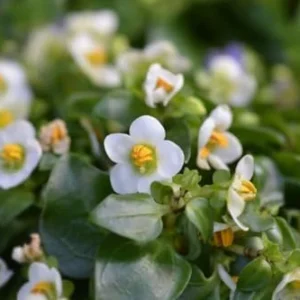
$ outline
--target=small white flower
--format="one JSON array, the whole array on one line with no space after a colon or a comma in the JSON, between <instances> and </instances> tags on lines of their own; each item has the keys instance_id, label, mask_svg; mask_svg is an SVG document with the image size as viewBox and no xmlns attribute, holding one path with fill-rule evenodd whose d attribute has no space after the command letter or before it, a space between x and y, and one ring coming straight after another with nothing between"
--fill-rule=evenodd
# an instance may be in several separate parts
<instances>
[{"instance_id":1,"label":"small white flower","mask_svg":"<svg viewBox=\"0 0 300 300\"><path fill-rule=\"evenodd\" d=\"M167 70L163 68L158 64L151 65L147 74L146 79L144 85L144 89L146 93L146 104L151 107L156 107L156 104L161 103L166 106L175 94L183 87L184 81L183 75L181 74L176 75Z\"/></svg>"},{"instance_id":2,"label":"small white flower","mask_svg":"<svg viewBox=\"0 0 300 300\"><path fill-rule=\"evenodd\" d=\"M5 262L1 257L0 259L0 288L4 286L10 279L13 275L13 272L10 270L8 268Z\"/></svg>"},{"instance_id":3,"label":"small white flower","mask_svg":"<svg viewBox=\"0 0 300 300\"><path fill-rule=\"evenodd\" d=\"M228 55L218 55L211 60L207 70L199 73L197 78L198 84L208 90L208 97L216 103L227 103L233 106L246 106L253 98L257 86L255 78L251 75L247 73L244 69L235 59Z\"/></svg>"},{"instance_id":4,"label":"small white flower","mask_svg":"<svg viewBox=\"0 0 300 300\"><path fill-rule=\"evenodd\" d=\"M29 262L38 261L42 259L44 255L43 251L41 247L41 242L39 234L33 233L35 234L31 234L31 240L29 244L26 244L22 247L14 247L12 253L12 259L18 262L19 263L24 263Z\"/></svg>"},{"instance_id":5,"label":"small white flower","mask_svg":"<svg viewBox=\"0 0 300 300\"><path fill-rule=\"evenodd\" d=\"M118 133L108 135L104 141L104 145L106 152L111 160L117 164L111 169L110 178L113 189L119 194L123 194L139 192L149 193L151 183L155 181L166 180L170 179L181 170L184 163L184 154L180 147L171 141L165 140L166 134L165 129L158 120L150 116L141 116L132 123L129 130L129 135Z\"/></svg>"},{"instance_id":6,"label":"small white flower","mask_svg":"<svg viewBox=\"0 0 300 300\"><path fill-rule=\"evenodd\" d=\"M122 73L127 74L133 74L137 73L147 64L144 53L139 50L131 49L129 50L124 52L119 55L117 59L117 66Z\"/></svg>"},{"instance_id":7,"label":"small white flower","mask_svg":"<svg viewBox=\"0 0 300 300\"><path fill-rule=\"evenodd\" d=\"M17 300L35 300L58 299L62 299L63 288L62 285L62 279L60 273L54 268L49 268L46 264L42 263L35 263L37 262L31 264L28 273L29 281L21 287L17 295Z\"/></svg>"},{"instance_id":8,"label":"small white flower","mask_svg":"<svg viewBox=\"0 0 300 300\"><path fill-rule=\"evenodd\" d=\"M88 76L95 85L102 87L115 87L121 85L121 77L119 72L115 66L109 63L109 55L106 43L98 42L90 35L83 33L72 38L69 44L69 49L75 61L79 66L84 73Z\"/></svg>"},{"instance_id":9,"label":"small white flower","mask_svg":"<svg viewBox=\"0 0 300 300\"><path fill-rule=\"evenodd\" d=\"M246 201L249 201L255 199L257 191L255 187L251 181L254 171L254 160L252 155L246 155L238 162L233 179L228 191L227 200L227 209L234 221L241 230L247 231L249 229L239 221L238 218L243 212L246 205Z\"/></svg>"},{"instance_id":10,"label":"small white flower","mask_svg":"<svg viewBox=\"0 0 300 300\"><path fill-rule=\"evenodd\" d=\"M56 154L61 155L62 155L68 152L70 147L71 140L69 136L68 137L68 133L66 125L64 121L59 119L57 119L43 126L42 126L39 137L41 146L42 146L43 151L47 152L51 151Z\"/></svg>"},{"instance_id":11,"label":"small white flower","mask_svg":"<svg viewBox=\"0 0 300 300\"><path fill-rule=\"evenodd\" d=\"M27 179L37 165L42 155L42 150L40 145L35 138L35 131L31 123L24 120L20 120L13 123L0 131L0 187L3 189L8 189L17 186Z\"/></svg>"},{"instance_id":12,"label":"small white flower","mask_svg":"<svg viewBox=\"0 0 300 300\"><path fill-rule=\"evenodd\" d=\"M224 265L218 264L217 267L218 274L220 278L224 283L230 290L230 300L231 300L234 298L234 294L236 290L237 284L236 286L236 282L233 279L228 273L223 266Z\"/></svg>"},{"instance_id":13,"label":"small white flower","mask_svg":"<svg viewBox=\"0 0 300 300\"><path fill-rule=\"evenodd\" d=\"M144 51L146 59L152 62L158 62L162 63L165 67L173 72L184 72L188 71L191 67L191 62L187 58L180 55L177 50L175 46L170 42L165 40L156 41L146 46Z\"/></svg>"},{"instance_id":14,"label":"small white flower","mask_svg":"<svg viewBox=\"0 0 300 300\"><path fill-rule=\"evenodd\" d=\"M227 105L220 105L213 110L208 118L203 123L199 130L198 139L198 149L197 164L199 168L208 170L212 167L216 169L228 169L227 165L238 159L242 154L242 147L240 142L234 135L227 131L231 125L232 121L232 113L230 109Z\"/></svg>"},{"instance_id":15,"label":"small white flower","mask_svg":"<svg viewBox=\"0 0 300 300\"><path fill-rule=\"evenodd\" d=\"M21 66L15 62L8 60L0 60L0 127L3 127L10 123L13 120L17 119L26 118L29 112L30 107L32 98L32 93L27 83L26 77L24 72Z\"/></svg>"},{"instance_id":16,"label":"small white flower","mask_svg":"<svg viewBox=\"0 0 300 300\"><path fill-rule=\"evenodd\" d=\"M286 274L281 281L277 286L273 293L272 298L272 300L282 300L293 299L297 299L297 296L299 296L300 284L300 268L297 268L291 272Z\"/></svg>"},{"instance_id":17,"label":"small white flower","mask_svg":"<svg viewBox=\"0 0 300 300\"><path fill-rule=\"evenodd\" d=\"M108 36L113 35L116 31L118 27L119 23L118 17L113 11L109 10L102 10L98 11L88 11L77 13L69 14L66 18L66 25L67 29L72 33L86 32L91 33L97 34L103 36Z\"/></svg>"}]
</instances>

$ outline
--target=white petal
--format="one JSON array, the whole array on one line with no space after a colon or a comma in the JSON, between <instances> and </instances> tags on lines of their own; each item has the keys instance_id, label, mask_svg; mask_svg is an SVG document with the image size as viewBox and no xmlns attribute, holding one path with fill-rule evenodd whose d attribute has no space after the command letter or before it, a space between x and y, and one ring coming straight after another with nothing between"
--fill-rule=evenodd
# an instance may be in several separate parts
<instances>
[{"instance_id":1,"label":"white petal","mask_svg":"<svg viewBox=\"0 0 300 300\"><path fill-rule=\"evenodd\" d=\"M218 222L214 222L213 225L213 232L218 232L226 229L230 227L228 224Z\"/></svg>"},{"instance_id":2,"label":"white petal","mask_svg":"<svg viewBox=\"0 0 300 300\"><path fill-rule=\"evenodd\" d=\"M136 193L138 190L138 183L139 177L137 173L135 173L131 165L129 164L117 164L111 169L110 174L110 179L112 187L114 191L120 194L125 194Z\"/></svg>"},{"instance_id":3,"label":"white petal","mask_svg":"<svg viewBox=\"0 0 300 300\"><path fill-rule=\"evenodd\" d=\"M50 271L51 273L52 278L52 282L56 283L55 284L55 286L57 294L58 297L62 296L63 291L62 280L61 276L57 269L53 268L52 267Z\"/></svg>"},{"instance_id":4,"label":"white petal","mask_svg":"<svg viewBox=\"0 0 300 300\"><path fill-rule=\"evenodd\" d=\"M235 291L236 289L236 284L232 279L231 277L227 272L224 267L220 264L217 265L217 270L220 278L231 291Z\"/></svg>"},{"instance_id":5,"label":"white petal","mask_svg":"<svg viewBox=\"0 0 300 300\"><path fill-rule=\"evenodd\" d=\"M205 146L209 140L210 137L212 133L216 126L216 125L213 119L211 118L207 118L200 127L198 135L198 150L199 150Z\"/></svg>"},{"instance_id":6,"label":"white petal","mask_svg":"<svg viewBox=\"0 0 300 300\"><path fill-rule=\"evenodd\" d=\"M225 105L220 105L215 108L210 114L210 116L215 122L217 129L221 131L225 131L226 130L231 126L232 122L232 118L233 118L231 110L229 106L224 104Z\"/></svg>"},{"instance_id":7,"label":"white petal","mask_svg":"<svg viewBox=\"0 0 300 300\"><path fill-rule=\"evenodd\" d=\"M252 178L254 171L254 159L252 155L246 155L241 158L236 167L236 171L235 172L236 174L244 179L249 180Z\"/></svg>"},{"instance_id":8,"label":"white petal","mask_svg":"<svg viewBox=\"0 0 300 300\"><path fill-rule=\"evenodd\" d=\"M226 164L232 163L233 162L237 160L242 154L242 146L239 140L232 134L228 132L223 132L226 137L228 141L228 146L226 147L218 147L213 151L213 155L217 156L222 159L222 161Z\"/></svg>"},{"instance_id":9,"label":"white petal","mask_svg":"<svg viewBox=\"0 0 300 300\"><path fill-rule=\"evenodd\" d=\"M291 272L289 273L284 276L282 280L277 286L273 293L272 298L272 300L279 300L277 297L280 292L291 282L298 280L299 282L300 278L300 268L298 268Z\"/></svg>"},{"instance_id":10,"label":"white petal","mask_svg":"<svg viewBox=\"0 0 300 300\"><path fill-rule=\"evenodd\" d=\"M5 135L5 138L7 142L15 142L22 143L28 141L28 139L33 139L35 136L35 129L31 123L25 120L19 120L9 125L3 130L2 130L1 134Z\"/></svg>"},{"instance_id":11,"label":"white petal","mask_svg":"<svg viewBox=\"0 0 300 300\"><path fill-rule=\"evenodd\" d=\"M207 159L201 157L200 153L198 153L197 158L197 162L196 160L197 165L200 169L209 170L212 168L210 166Z\"/></svg>"},{"instance_id":12,"label":"white petal","mask_svg":"<svg viewBox=\"0 0 300 300\"><path fill-rule=\"evenodd\" d=\"M104 147L106 152L108 156L113 162L118 163L123 163L128 162L130 156L130 152L132 148L134 145L134 141L131 136L127 135L128 134L114 133L116 134L111 134L106 137L104 141Z\"/></svg>"},{"instance_id":13,"label":"white petal","mask_svg":"<svg viewBox=\"0 0 300 300\"><path fill-rule=\"evenodd\" d=\"M10 270L8 268L5 261L4 260L0 258L0 288L6 284L10 279L13 275L13 272Z\"/></svg>"},{"instance_id":14,"label":"white petal","mask_svg":"<svg viewBox=\"0 0 300 300\"><path fill-rule=\"evenodd\" d=\"M27 300L27 298L30 294L30 292L33 286L33 283L29 282L25 284L24 284L18 292L17 296L17 300Z\"/></svg>"},{"instance_id":15,"label":"white petal","mask_svg":"<svg viewBox=\"0 0 300 300\"><path fill-rule=\"evenodd\" d=\"M227 199L227 209L229 213L239 228L240 228L245 231L249 230L248 229L248 228L241 223L238 219L239 216L243 213L245 206L245 201L231 188L230 187L228 192Z\"/></svg>"},{"instance_id":16,"label":"white petal","mask_svg":"<svg viewBox=\"0 0 300 300\"><path fill-rule=\"evenodd\" d=\"M158 171L163 177L170 178L177 174L181 169L183 167L184 161L184 154L182 150L179 146L174 143L170 141L162 141L156 145L158 164Z\"/></svg>"},{"instance_id":17,"label":"white petal","mask_svg":"<svg viewBox=\"0 0 300 300\"><path fill-rule=\"evenodd\" d=\"M37 282L46 280L46 282L49 278L49 271L50 271L47 265L43 263L41 263L35 262L31 264L29 269L28 271L28 275L30 282Z\"/></svg>"},{"instance_id":18,"label":"white petal","mask_svg":"<svg viewBox=\"0 0 300 300\"><path fill-rule=\"evenodd\" d=\"M166 180L166 178L165 178L159 174L158 173L154 173L149 176L145 176L141 177L138 181L138 192L141 193L150 193L150 189L151 185L154 181L159 181Z\"/></svg>"},{"instance_id":19,"label":"white petal","mask_svg":"<svg viewBox=\"0 0 300 300\"><path fill-rule=\"evenodd\" d=\"M165 139L165 135L166 135L164 127L161 124L157 119L151 116L146 115L138 118L132 123L129 130L130 134L135 141L139 143L154 144Z\"/></svg>"},{"instance_id":20,"label":"white petal","mask_svg":"<svg viewBox=\"0 0 300 300\"><path fill-rule=\"evenodd\" d=\"M210 154L208 157L208 161L210 165L214 168L218 170L229 170L228 166L226 165L220 157L216 156L217 155Z\"/></svg>"}]
</instances>

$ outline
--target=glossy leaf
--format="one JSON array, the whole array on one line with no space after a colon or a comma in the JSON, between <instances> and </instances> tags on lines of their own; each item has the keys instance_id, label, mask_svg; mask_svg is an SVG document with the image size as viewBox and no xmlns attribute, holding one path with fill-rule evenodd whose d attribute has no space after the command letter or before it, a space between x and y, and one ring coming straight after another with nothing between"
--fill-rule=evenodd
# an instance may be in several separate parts
<instances>
[{"instance_id":1,"label":"glossy leaf","mask_svg":"<svg viewBox=\"0 0 300 300\"><path fill-rule=\"evenodd\" d=\"M184 259L177 255L171 247L166 243L162 241L155 241L145 245L139 245L131 241L115 236L110 236L105 241L98 254L95 270L95 300L115 299L130 300L137 300L141 299L146 300L171 300L175 299L183 292L189 281L191 274L191 266Z\"/></svg>"},{"instance_id":2,"label":"glossy leaf","mask_svg":"<svg viewBox=\"0 0 300 300\"><path fill-rule=\"evenodd\" d=\"M94 224L109 230L119 235L141 242L147 242L156 239L162 231L163 225L161 217L169 211L168 206L161 205L155 202L151 196L146 194L139 194L117 195L112 194L103 200L95 209L91 214L91 218Z\"/></svg>"}]
</instances>

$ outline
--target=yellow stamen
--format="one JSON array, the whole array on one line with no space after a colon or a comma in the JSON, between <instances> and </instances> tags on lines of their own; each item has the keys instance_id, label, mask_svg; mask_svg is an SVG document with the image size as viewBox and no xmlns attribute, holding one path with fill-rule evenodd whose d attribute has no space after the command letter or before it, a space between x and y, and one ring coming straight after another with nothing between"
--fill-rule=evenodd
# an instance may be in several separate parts
<instances>
[{"instance_id":1,"label":"yellow stamen","mask_svg":"<svg viewBox=\"0 0 300 300\"><path fill-rule=\"evenodd\" d=\"M102 48L98 48L94 50L87 53L86 56L87 59L91 65L96 66L102 65L106 63L108 59L107 56L106 52Z\"/></svg>"},{"instance_id":2,"label":"yellow stamen","mask_svg":"<svg viewBox=\"0 0 300 300\"><path fill-rule=\"evenodd\" d=\"M256 187L254 185L251 181L247 180L242 180L241 183L241 185L238 191L239 194L243 197L245 201L249 201L255 199L257 191Z\"/></svg>"},{"instance_id":3,"label":"yellow stamen","mask_svg":"<svg viewBox=\"0 0 300 300\"><path fill-rule=\"evenodd\" d=\"M201 158L206 158L208 157L210 153L210 149L208 147L204 147L200 150L199 154Z\"/></svg>"},{"instance_id":4,"label":"yellow stamen","mask_svg":"<svg viewBox=\"0 0 300 300\"><path fill-rule=\"evenodd\" d=\"M141 145L135 145L132 149L131 156L135 165L138 167L142 167L148 162L152 162L154 159L154 155L153 148L152 150L149 146Z\"/></svg>"},{"instance_id":5,"label":"yellow stamen","mask_svg":"<svg viewBox=\"0 0 300 300\"><path fill-rule=\"evenodd\" d=\"M300 280L296 280L290 283L290 284L293 289L300 289Z\"/></svg>"},{"instance_id":6,"label":"yellow stamen","mask_svg":"<svg viewBox=\"0 0 300 300\"><path fill-rule=\"evenodd\" d=\"M66 137L67 133L64 127L60 126L60 124L52 124L54 125L52 129L51 136L51 143L54 144L58 143Z\"/></svg>"},{"instance_id":7,"label":"yellow stamen","mask_svg":"<svg viewBox=\"0 0 300 300\"><path fill-rule=\"evenodd\" d=\"M228 139L224 133L220 132L215 130L216 131L213 131L205 147L204 147L200 150L199 154L203 159L207 158L210 154L216 147L220 147L224 148L228 147Z\"/></svg>"},{"instance_id":8,"label":"yellow stamen","mask_svg":"<svg viewBox=\"0 0 300 300\"><path fill-rule=\"evenodd\" d=\"M32 288L30 292L33 294L42 294L46 295L52 292L54 288L53 283L51 282L44 281L40 281Z\"/></svg>"},{"instance_id":9,"label":"yellow stamen","mask_svg":"<svg viewBox=\"0 0 300 300\"><path fill-rule=\"evenodd\" d=\"M174 88L174 86L162 78L160 76L157 80L156 84L156 88L162 88L168 93L172 92Z\"/></svg>"},{"instance_id":10,"label":"yellow stamen","mask_svg":"<svg viewBox=\"0 0 300 300\"><path fill-rule=\"evenodd\" d=\"M0 128L2 128L13 122L14 118L11 112L6 110L0 110ZM1 77L0 79L1 81ZM1 86L1 82L0 84Z\"/></svg>"},{"instance_id":11,"label":"yellow stamen","mask_svg":"<svg viewBox=\"0 0 300 300\"><path fill-rule=\"evenodd\" d=\"M24 158L24 150L20 145L16 144L8 144L4 146L0 154L0 157L9 165L13 165L18 164L22 162Z\"/></svg>"},{"instance_id":12,"label":"yellow stamen","mask_svg":"<svg viewBox=\"0 0 300 300\"><path fill-rule=\"evenodd\" d=\"M0 92L2 92L6 90L6 83L4 78L3 75L0 74Z\"/></svg>"},{"instance_id":13,"label":"yellow stamen","mask_svg":"<svg viewBox=\"0 0 300 300\"><path fill-rule=\"evenodd\" d=\"M214 233L213 238L213 244L218 247L228 247L232 245L234 239L234 235L233 231L230 227L228 228Z\"/></svg>"}]
</instances>

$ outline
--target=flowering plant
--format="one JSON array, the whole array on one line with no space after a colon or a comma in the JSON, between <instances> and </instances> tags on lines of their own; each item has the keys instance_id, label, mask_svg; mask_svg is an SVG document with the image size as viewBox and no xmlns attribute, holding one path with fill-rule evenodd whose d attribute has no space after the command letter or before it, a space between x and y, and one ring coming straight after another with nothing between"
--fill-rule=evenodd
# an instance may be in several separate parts
<instances>
[{"instance_id":1,"label":"flowering plant","mask_svg":"<svg viewBox=\"0 0 300 300\"><path fill-rule=\"evenodd\" d=\"M155 300L298 299L300 294L300 208L298 196L300 192L300 123L298 82L300 62L292 50L299 48L298 44L284 36L285 29L297 33L297 23L283 16L281 6L258 2L233 4L229 1L159 0L118 1L111 1L107 6L96 1L77 1L24 0L22 4L8 3L0 7L7 30L0 30L0 201L0 299L41 300L93 299L98 300ZM276 19L276 27L262 21L269 17ZM261 22L251 20L257 11L261 11ZM256 31L255 39L248 38L249 28ZM283 61L283 48L290 60ZM283 47L274 40L282 38ZM22 11L29 12L25 21Z\"/></svg>"}]
</instances>

